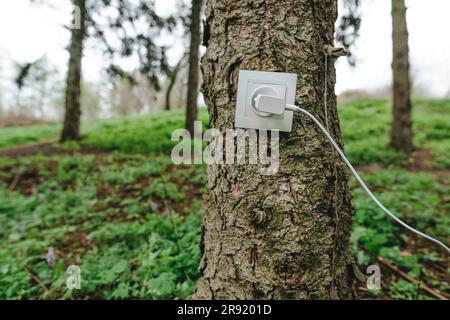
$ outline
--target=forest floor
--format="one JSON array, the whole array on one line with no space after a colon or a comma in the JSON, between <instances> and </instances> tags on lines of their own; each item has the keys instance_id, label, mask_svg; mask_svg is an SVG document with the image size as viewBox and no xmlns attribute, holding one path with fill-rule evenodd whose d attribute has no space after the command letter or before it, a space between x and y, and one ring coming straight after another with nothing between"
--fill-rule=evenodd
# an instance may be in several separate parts
<instances>
[{"instance_id":1,"label":"forest floor","mask_svg":"<svg viewBox=\"0 0 450 320\"><path fill-rule=\"evenodd\" d=\"M199 241L201 232L202 196L206 191L205 165L174 166L169 158L174 142L169 140L172 130L183 127L182 109L153 115L105 120L96 127L84 132L82 143L55 143L60 126L48 124L25 127L0 129L0 299L87 299L102 298L111 299L140 298L163 299L186 298L193 292L200 259ZM347 154L369 186L384 204L409 224L448 243L450 239L450 100L416 101L414 107L415 152L408 157L386 147L389 135L390 101L371 101L363 100L339 107L341 122ZM350 244L360 269L364 274L368 265L380 265L382 290L368 290L364 280L358 283L358 296L363 299L446 299L450 297L448 256L442 249L405 231L388 219L352 179L350 183L355 211L354 226ZM67 267L73 263L81 267L81 290L66 289ZM199 115L206 128L208 115L203 111Z\"/></svg>"}]
</instances>

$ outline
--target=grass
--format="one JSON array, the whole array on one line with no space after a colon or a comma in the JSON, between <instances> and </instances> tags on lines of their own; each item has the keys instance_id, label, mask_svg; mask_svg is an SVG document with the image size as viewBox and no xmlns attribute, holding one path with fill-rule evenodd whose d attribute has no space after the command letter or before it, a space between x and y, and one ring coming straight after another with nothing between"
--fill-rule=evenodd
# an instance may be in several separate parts
<instances>
[{"instance_id":1,"label":"grass","mask_svg":"<svg viewBox=\"0 0 450 320\"><path fill-rule=\"evenodd\" d=\"M36 125L24 127L18 127L0 128L0 149L3 149L23 144L37 142L45 140L55 139L59 133L61 129L61 125L51 124L46 124L42 125Z\"/></svg>"},{"instance_id":2,"label":"grass","mask_svg":"<svg viewBox=\"0 0 450 320\"><path fill-rule=\"evenodd\" d=\"M193 292L198 273L202 209L201 200L206 181L204 166L173 166L168 155L175 142L170 141L171 131L184 125L182 109L153 115L103 121L96 127L84 132L82 144L69 143L55 148L59 151L13 158L0 156L0 299L77 299L94 298L117 299L134 298L163 299L186 298ZM450 149L448 116L450 109L450 101L416 101L414 109L415 144L430 151L427 166L408 170L415 160L385 147L389 138L390 109L388 101L359 101L339 108L347 153L354 164L364 167L363 178L384 204L412 226L448 242L450 237L448 172ZM386 217L357 185L355 181L351 179L355 216L351 244L356 261L363 270L380 257L410 276L418 279L437 292L448 294L448 271L444 254L428 243L402 230ZM418 294L416 285L387 270L382 270L382 292L362 292L370 298L427 299L433 298L421 290ZM20 142L12 136L34 136L36 140L52 138L38 133L36 126L0 130L0 144L12 146ZM73 263L81 267L81 290L66 289L67 267ZM50 247L54 248L53 261L46 261ZM200 116L206 128L207 113L202 111Z\"/></svg>"},{"instance_id":3,"label":"grass","mask_svg":"<svg viewBox=\"0 0 450 320\"><path fill-rule=\"evenodd\" d=\"M164 111L151 115L103 120L85 125L83 146L95 149L142 153L161 152L169 152L177 142L169 140L174 129L184 127L184 113L182 109ZM397 164L404 158L403 154L388 147L391 119L391 102L387 100L361 100L339 107L339 112L344 139L346 146L346 153L354 165L367 165L375 163L387 165ZM450 155L450 100L445 98L440 100L415 100L413 109L414 139L415 146L430 149L432 154L432 166L436 168L448 168L450 164L449 153ZM60 130L60 125L37 125L28 127L17 127L0 129L0 149L16 146L21 144L57 138ZM205 130L208 124L208 116L205 109L200 109L199 118Z\"/></svg>"},{"instance_id":4,"label":"grass","mask_svg":"<svg viewBox=\"0 0 450 320\"><path fill-rule=\"evenodd\" d=\"M200 259L199 245L201 216L201 206L199 200L189 198L194 195L189 189L181 187L192 174L202 175L200 167L185 167L173 172L167 159L135 155L116 154L108 156L42 156L28 157L13 163L3 163L2 172L3 183L0 189L0 233L2 240L0 247L0 299L23 298L152 298L156 299L185 298L192 293L194 282L198 275L197 267ZM63 290L67 276L66 269L71 264L78 264L82 271L82 291ZM162 174L167 178L167 194L142 191L161 183L158 177ZM56 265L50 269L44 257L49 247L55 248ZM8 179L18 174L22 175L16 191L7 191ZM199 181L193 185L200 193L204 181ZM168 207L164 201L165 197L174 202ZM35 281L34 277L39 278L46 288ZM176 208L176 212L171 212L170 207Z\"/></svg>"},{"instance_id":5,"label":"grass","mask_svg":"<svg viewBox=\"0 0 450 320\"><path fill-rule=\"evenodd\" d=\"M171 135L174 130L180 128L184 128L185 122L184 110L179 109L175 110L162 112L149 116L142 116L115 120L104 122L95 129L87 132L83 141L83 146L96 149L111 150L126 152L150 153L155 152L169 152L179 141L171 141ZM208 115L205 109L200 109L198 121L202 121L203 128L206 129L208 124Z\"/></svg>"},{"instance_id":6,"label":"grass","mask_svg":"<svg viewBox=\"0 0 450 320\"><path fill-rule=\"evenodd\" d=\"M405 155L388 147L391 124L391 102L387 100L361 100L339 107L339 112L345 145L345 151L353 165L368 165L374 163L389 165L398 163ZM449 167L448 153L450 155L450 100L416 100L413 107L413 120L414 142L415 146L421 148L428 148L432 151L433 159L433 166L442 168Z\"/></svg>"},{"instance_id":7,"label":"grass","mask_svg":"<svg viewBox=\"0 0 450 320\"><path fill-rule=\"evenodd\" d=\"M356 181L352 178L351 185L353 196L353 205L356 209L356 214L354 220L354 228L351 239L352 248L358 263L362 265L376 264L375 256L382 257L387 261L401 267L405 272L418 279L422 267L431 273L433 268L427 269L425 267L429 262L438 261L445 266L445 253L440 259L435 252L436 248L426 248L430 243L424 243L423 239L413 236L393 223L375 204L362 189L358 187ZM450 186L440 183L435 176L430 174L409 172L403 169L396 168L390 170L367 173L362 176L371 189L375 190L381 202L393 211L397 216L410 225L438 239L447 239L447 243L450 236L450 218L448 214L449 204L445 199L450 192Z\"/></svg>"}]
</instances>

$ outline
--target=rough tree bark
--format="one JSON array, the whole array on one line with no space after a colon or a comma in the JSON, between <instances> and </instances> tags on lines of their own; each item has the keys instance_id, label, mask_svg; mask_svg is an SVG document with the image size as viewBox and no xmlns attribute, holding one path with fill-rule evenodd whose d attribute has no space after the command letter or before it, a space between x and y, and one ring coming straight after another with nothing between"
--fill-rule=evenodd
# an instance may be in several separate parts
<instances>
[{"instance_id":1,"label":"rough tree bark","mask_svg":"<svg viewBox=\"0 0 450 320\"><path fill-rule=\"evenodd\" d=\"M187 103L186 110L186 128L193 136L194 132L194 122L197 118L197 102L199 83L199 61L200 31L200 19L202 3L202 0L192 0L192 9L190 23L190 43L189 60L188 83Z\"/></svg>"},{"instance_id":2,"label":"rough tree bark","mask_svg":"<svg viewBox=\"0 0 450 320\"><path fill-rule=\"evenodd\" d=\"M354 266L349 244L353 213L345 168L320 130L306 117L296 113L292 133L280 133L280 168L276 175L262 176L255 165L207 166L208 192L204 203L205 209L203 225L201 275L193 299L345 299L353 297ZM239 69L288 72L298 74L296 102L318 116L325 123L324 99L325 67L324 45L333 45L334 23L337 16L337 0L243 0L237 1L211 0L207 2L204 42L207 46L206 54L202 59L203 91L210 116L210 125L223 131L234 126L238 73ZM328 58L327 86L328 96L328 121L331 133L341 146L342 142L334 91L335 71L332 58Z\"/></svg>"},{"instance_id":3,"label":"rough tree bark","mask_svg":"<svg viewBox=\"0 0 450 320\"><path fill-rule=\"evenodd\" d=\"M410 87L409 60L408 33L406 19L406 9L404 0L392 0L392 20L393 60L392 64L393 74L393 119L391 131L391 146L396 149L404 151L408 153L413 151L413 140L411 113Z\"/></svg>"},{"instance_id":4,"label":"rough tree bark","mask_svg":"<svg viewBox=\"0 0 450 320\"><path fill-rule=\"evenodd\" d=\"M69 51L69 64L66 87L65 100L65 112L63 128L60 139L61 143L68 140L80 140L80 121L81 111L80 102L81 80L81 66L83 46L83 40L85 33L85 27L86 9L85 0L74 0L75 11L74 20L79 19L79 24L75 22L71 32L71 41Z\"/></svg>"}]
</instances>

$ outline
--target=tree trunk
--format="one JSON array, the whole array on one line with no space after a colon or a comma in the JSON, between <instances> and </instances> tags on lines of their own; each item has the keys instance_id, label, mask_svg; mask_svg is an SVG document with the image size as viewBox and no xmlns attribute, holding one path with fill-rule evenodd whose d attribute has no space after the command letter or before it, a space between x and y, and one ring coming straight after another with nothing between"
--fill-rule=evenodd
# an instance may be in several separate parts
<instances>
[{"instance_id":1,"label":"tree trunk","mask_svg":"<svg viewBox=\"0 0 450 320\"><path fill-rule=\"evenodd\" d=\"M184 53L183 55L177 64L174 68L170 75L169 84L166 92L165 103L165 110L169 110L171 109L170 102L171 94L179 72L182 67L183 63L184 60L186 55Z\"/></svg>"},{"instance_id":2,"label":"tree trunk","mask_svg":"<svg viewBox=\"0 0 450 320\"><path fill-rule=\"evenodd\" d=\"M65 99L65 114L63 128L60 140L62 142L69 140L80 140L80 121L81 111L80 102L81 80L81 67L83 44L83 40L85 33L85 21L86 13L85 0L74 0L75 11L74 18L74 24L71 31L72 34L69 52L69 65L67 79Z\"/></svg>"},{"instance_id":3,"label":"tree trunk","mask_svg":"<svg viewBox=\"0 0 450 320\"><path fill-rule=\"evenodd\" d=\"M280 134L279 173L269 176L261 176L256 165L207 166L208 192L204 205L205 209L203 225L201 275L193 299L344 299L353 297L353 260L349 247L349 241L353 213L345 168L318 127L306 117L296 113L292 132ZM207 46L206 55L202 58L203 90L210 117L210 125L223 131L234 126L238 73L240 69L297 73L298 77L296 103L317 115L325 123L324 101L325 65L324 45L333 45L334 23L337 16L337 0L268 0L264 1L244 0L237 1L211 0L207 4L204 42ZM334 60L328 57L327 87L328 97L328 122L331 133L338 143L342 144L334 91L335 79Z\"/></svg>"},{"instance_id":4,"label":"tree trunk","mask_svg":"<svg viewBox=\"0 0 450 320\"><path fill-rule=\"evenodd\" d=\"M190 43L189 60L188 83L187 103L186 110L186 128L193 136L194 130L194 122L197 118L197 102L199 82L199 57L200 35L200 19L202 3L202 0L192 0L192 8L190 26L190 36L191 38Z\"/></svg>"},{"instance_id":5,"label":"tree trunk","mask_svg":"<svg viewBox=\"0 0 450 320\"><path fill-rule=\"evenodd\" d=\"M393 74L393 119L391 133L391 146L396 149L404 151L408 153L413 151L413 140L411 113L410 87L409 68L409 59L408 36L406 17L406 9L404 0L392 0L392 20L393 60L392 64Z\"/></svg>"}]
</instances>

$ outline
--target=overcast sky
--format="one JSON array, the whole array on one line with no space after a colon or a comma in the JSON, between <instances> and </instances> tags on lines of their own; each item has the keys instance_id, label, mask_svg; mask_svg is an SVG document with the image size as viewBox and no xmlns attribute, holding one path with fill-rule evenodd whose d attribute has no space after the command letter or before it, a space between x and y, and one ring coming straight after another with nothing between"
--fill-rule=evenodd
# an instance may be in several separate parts
<instances>
[{"instance_id":1,"label":"overcast sky","mask_svg":"<svg viewBox=\"0 0 450 320\"><path fill-rule=\"evenodd\" d=\"M0 4L0 57L8 57L20 62L33 61L44 55L64 73L67 66L68 53L65 49L69 41L69 32L62 27L71 21L69 0L58 0L58 8L50 8L44 5L32 5L29 0L2 0ZM407 17L410 36L410 50L413 80L421 86L426 87L433 96L440 97L450 92L450 17L450 0L409 0ZM337 93L351 89L375 90L389 85L391 80L391 33L390 0L363 0L363 17L360 35L355 53L357 60L357 68L351 69L343 58L336 64L338 77L336 89ZM83 62L83 70L85 79L93 81L99 80L102 57L90 42L87 48ZM175 0L156 0L157 11L161 14L169 14L174 7ZM174 63L181 53L180 47L173 43L175 38L168 37L161 40L166 44L173 44L174 48L169 51L169 62ZM8 67L3 66L3 79L8 76Z\"/></svg>"},{"instance_id":2,"label":"overcast sky","mask_svg":"<svg viewBox=\"0 0 450 320\"><path fill-rule=\"evenodd\" d=\"M410 56L412 77L416 84L426 87L433 96L441 97L450 91L450 6L450 0L407 0L407 18L409 33ZM362 0L363 6L363 18L361 26L361 35L357 43L356 54L358 61L357 67L353 69L342 59L337 63L337 92L349 89L375 89L389 85L391 81L391 62L392 56L390 4L391 0Z\"/></svg>"}]
</instances>

